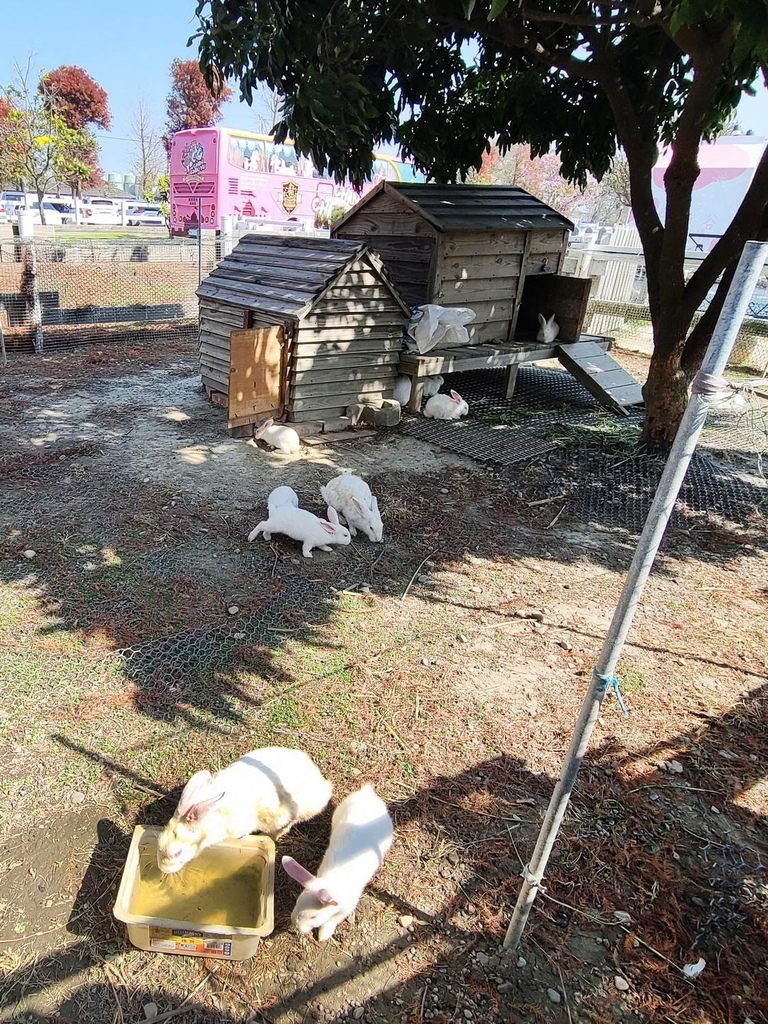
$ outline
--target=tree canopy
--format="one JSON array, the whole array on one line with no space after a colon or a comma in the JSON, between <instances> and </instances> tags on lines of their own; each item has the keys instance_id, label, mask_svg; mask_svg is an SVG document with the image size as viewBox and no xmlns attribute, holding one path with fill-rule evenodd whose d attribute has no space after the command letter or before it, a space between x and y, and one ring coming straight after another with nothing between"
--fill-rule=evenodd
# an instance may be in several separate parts
<instances>
[{"instance_id":1,"label":"tree canopy","mask_svg":"<svg viewBox=\"0 0 768 1024\"><path fill-rule=\"evenodd\" d=\"M40 91L49 101L69 129L80 130L93 126L108 130L111 125L111 116L108 106L107 92L84 70L78 66L63 65L41 76Z\"/></svg>"},{"instance_id":2,"label":"tree canopy","mask_svg":"<svg viewBox=\"0 0 768 1024\"><path fill-rule=\"evenodd\" d=\"M73 128L66 122L50 93L34 85L30 67L17 66L15 80L4 88L0 96L0 184L10 184L36 193L41 204L43 194L66 183L76 195L83 185L94 184L101 179L96 141L86 127ZM41 205L41 218L44 223L45 213Z\"/></svg>"},{"instance_id":3,"label":"tree canopy","mask_svg":"<svg viewBox=\"0 0 768 1024\"><path fill-rule=\"evenodd\" d=\"M213 125L221 120L221 106L232 94L232 90L224 83L213 77L212 82L216 95L210 90L197 61L176 59L171 63L172 86L167 98L166 133L163 139L167 152L170 152L170 138L175 132L189 128Z\"/></svg>"},{"instance_id":4,"label":"tree canopy","mask_svg":"<svg viewBox=\"0 0 768 1024\"><path fill-rule=\"evenodd\" d=\"M762 0L637 0L610 6L596 0L392 0L340 3L333 0L198 0L200 58L212 87L225 77L239 80L242 97L249 103L260 81L287 98L277 135L290 135L320 167L361 182L371 170L371 153L382 142L395 142L429 174L438 179L454 179L479 166L489 138L497 136L501 149L518 142L529 143L534 157L549 152L553 147L562 158L563 174L583 186L590 172L599 179L609 169L617 145L618 123L630 120L647 143L672 142L690 99L704 92L698 67L705 63L710 73L695 125L704 138L715 133L744 91L752 85L768 52L768 13Z\"/></svg>"},{"instance_id":5,"label":"tree canopy","mask_svg":"<svg viewBox=\"0 0 768 1024\"><path fill-rule=\"evenodd\" d=\"M249 102L259 81L284 96L275 137L293 137L299 154L310 155L318 168L359 183L370 175L373 148L392 141L433 179L449 181L479 169L492 139L502 152L516 144L527 144L533 157L557 153L564 177L583 188L590 174L601 181L620 148L626 156L633 212L643 245L654 334L654 354L646 387L645 439L670 442L684 409L688 383L700 362L745 239L768 237L768 147L733 222L689 280L684 271L692 190L699 173L698 154L701 141L714 138L741 98L768 69L768 5L762 0L628 0L609 4L599 0L303 0L197 0L199 59L212 88L225 79L238 79L242 97ZM666 206L663 224L652 198L652 172L661 145L671 147L671 158L665 174ZM717 280L721 283L706 313L697 320L697 310Z\"/></svg>"}]
</instances>

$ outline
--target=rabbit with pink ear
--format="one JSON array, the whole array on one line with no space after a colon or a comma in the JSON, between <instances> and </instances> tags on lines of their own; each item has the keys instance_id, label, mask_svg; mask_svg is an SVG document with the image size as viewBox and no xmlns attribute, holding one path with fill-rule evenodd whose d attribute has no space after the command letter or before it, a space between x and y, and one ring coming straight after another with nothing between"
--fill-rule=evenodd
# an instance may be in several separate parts
<instances>
[{"instance_id":1,"label":"rabbit with pink ear","mask_svg":"<svg viewBox=\"0 0 768 1024\"><path fill-rule=\"evenodd\" d=\"M300 438L296 430L291 427L281 424L275 424L273 418L269 418L254 429L254 439L264 440L271 448L275 448L286 454L298 453L300 449Z\"/></svg>"},{"instance_id":2,"label":"rabbit with pink ear","mask_svg":"<svg viewBox=\"0 0 768 1024\"><path fill-rule=\"evenodd\" d=\"M393 824L385 804L369 784L343 799L333 814L330 842L316 876L290 857L282 857L282 866L289 875L303 886L290 920L301 934L307 934L318 928L318 939L322 942L330 938L340 923L353 915L364 889L383 862L393 840Z\"/></svg>"},{"instance_id":3,"label":"rabbit with pink ear","mask_svg":"<svg viewBox=\"0 0 768 1024\"><path fill-rule=\"evenodd\" d=\"M321 488L321 495L324 501L342 516L347 525L352 536L356 536L359 529L372 541L376 543L381 542L383 537L383 524L376 497L372 493L368 484L359 476L349 473L342 473Z\"/></svg>"},{"instance_id":4,"label":"rabbit with pink ear","mask_svg":"<svg viewBox=\"0 0 768 1024\"><path fill-rule=\"evenodd\" d=\"M452 390L449 395L441 394L435 395L428 400L424 408L424 417L433 418L443 420L455 420L468 414L469 408L467 403L457 392Z\"/></svg>"},{"instance_id":5,"label":"rabbit with pink ear","mask_svg":"<svg viewBox=\"0 0 768 1024\"><path fill-rule=\"evenodd\" d=\"M306 510L289 505L281 505L276 507L269 507L267 520L261 522L248 534L248 542L253 541L261 533L268 542L273 533L282 534L303 543L302 552L305 558L312 558L312 549L316 548L328 552L332 551L331 545L347 546L352 542L349 530L340 523L336 512L330 505L327 510L327 520L323 520Z\"/></svg>"},{"instance_id":6,"label":"rabbit with pink ear","mask_svg":"<svg viewBox=\"0 0 768 1024\"><path fill-rule=\"evenodd\" d=\"M332 787L305 752L288 748L270 747L251 751L216 773L205 770L196 772L186 784L174 814L157 840L157 865L163 874L175 874L206 848L228 838L240 838L252 832L265 833L277 838L286 833L294 823L306 820L322 812L330 799Z\"/></svg>"}]
</instances>

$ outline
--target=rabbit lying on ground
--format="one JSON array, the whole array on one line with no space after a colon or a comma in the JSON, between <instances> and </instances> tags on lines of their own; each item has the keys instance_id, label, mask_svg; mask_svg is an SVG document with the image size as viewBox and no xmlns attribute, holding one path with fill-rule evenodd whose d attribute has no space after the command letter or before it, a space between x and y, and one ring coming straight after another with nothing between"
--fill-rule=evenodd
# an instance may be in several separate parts
<instances>
[{"instance_id":1,"label":"rabbit lying on ground","mask_svg":"<svg viewBox=\"0 0 768 1024\"><path fill-rule=\"evenodd\" d=\"M455 391L451 391L450 395L438 394L430 398L425 405L424 412L424 417L446 420L454 420L468 414L469 409L466 401Z\"/></svg>"},{"instance_id":2,"label":"rabbit lying on ground","mask_svg":"<svg viewBox=\"0 0 768 1024\"><path fill-rule=\"evenodd\" d=\"M280 424L275 424L273 418L269 418L254 429L254 439L264 440L270 447L275 448L286 454L292 454L300 451L300 439L298 433L291 427Z\"/></svg>"},{"instance_id":3,"label":"rabbit lying on ground","mask_svg":"<svg viewBox=\"0 0 768 1024\"><path fill-rule=\"evenodd\" d=\"M333 815L330 841L316 877L290 857L282 857L282 866L291 877L302 884L304 890L299 896L291 917L292 922L301 934L308 934L317 927L319 941L325 941L333 935L338 925L353 914L366 886L383 862L393 840L393 825L386 806L369 784L342 800Z\"/></svg>"},{"instance_id":4,"label":"rabbit lying on ground","mask_svg":"<svg viewBox=\"0 0 768 1024\"><path fill-rule=\"evenodd\" d=\"M270 747L251 751L213 775L207 770L196 772L185 786L173 816L159 837L157 845L157 861L161 872L168 875L177 872L206 848L228 838L237 839L256 831L277 838L286 833L292 825L320 814L330 800L332 787L308 756L301 751L278 747Z\"/></svg>"},{"instance_id":5,"label":"rabbit lying on ground","mask_svg":"<svg viewBox=\"0 0 768 1024\"><path fill-rule=\"evenodd\" d=\"M318 548L324 551L332 551L331 544L346 546L351 543L350 531L340 523L336 512L331 506L327 510L328 520L323 520L306 510L287 505L282 505L275 508L270 508L268 518L257 525L248 535L248 542L253 541L261 532L268 542L273 533L283 534L303 543L302 552L305 557L312 558L312 548Z\"/></svg>"},{"instance_id":6,"label":"rabbit lying on ground","mask_svg":"<svg viewBox=\"0 0 768 1024\"><path fill-rule=\"evenodd\" d=\"M360 529L372 542L381 542L383 535L383 523L379 512L377 500L373 495L368 484L361 477L351 474L341 474L321 488L321 495L324 501L344 518L353 537Z\"/></svg>"}]
</instances>

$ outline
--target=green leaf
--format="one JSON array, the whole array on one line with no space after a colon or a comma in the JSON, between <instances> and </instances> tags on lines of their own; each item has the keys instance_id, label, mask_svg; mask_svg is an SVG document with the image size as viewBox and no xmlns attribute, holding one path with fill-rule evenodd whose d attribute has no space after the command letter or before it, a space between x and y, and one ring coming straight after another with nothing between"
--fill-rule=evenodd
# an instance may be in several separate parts
<instances>
[{"instance_id":1,"label":"green leaf","mask_svg":"<svg viewBox=\"0 0 768 1024\"><path fill-rule=\"evenodd\" d=\"M462 0L462 4L464 12L465 18L470 21L474 9L476 4L476 0Z\"/></svg>"},{"instance_id":2,"label":"green leaf","mask_svg":"<svg viewBox=\"0 0 768 1024\"><path fill-rule=\"evenodd\" d=\"M488 21L492 21L498 18L500 14L502 14L508 5L509 0L493 0L488 16Z\"/></svg>"}]
</instances>

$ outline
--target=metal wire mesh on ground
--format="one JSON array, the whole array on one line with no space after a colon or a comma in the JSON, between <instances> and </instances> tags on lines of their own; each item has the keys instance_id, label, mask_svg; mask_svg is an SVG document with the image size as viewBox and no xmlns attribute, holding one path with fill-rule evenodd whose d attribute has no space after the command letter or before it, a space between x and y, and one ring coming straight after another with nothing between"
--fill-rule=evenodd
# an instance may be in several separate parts
<instances>
[{"instance_id":1,"label":"metal wire mesh on ground","mask_svg":"<svg viewBox=\"0 0 768 1024\"><path fill-rule=\"evenodd\" d=\"M622 458L605 453L571 449L567 454L570 470L579 482L569 498L568 513L572 518L638 534L645 523L663 468L663 461L646 457ZM764 486L729 471L716 463L705 453L695 453L684 481L670 522L672 526L683 526L687 515L695 512L719 516L736 524L746 525L754 514L767 507L768 492Z\"/></svg>"},{"instance_id":2,"label":"metal wire mesh on ground","mask_svg":"<svg viewBox=\"0 0 768 1024\"><path fill-rule=\"evenodd\" d=\"M607 415L592 396L568 372L535 366L520 367L513 398L504 398L506 372L502 369L472 371L446 377L445 388L457 388L470 405L470 420L447 422L413 418L405 419L402 432L479 460L509 466L560 447L558 428L588 427L608 424L617 429L639 427L643 412L633 410L626 419ZM713 513L741 525L766 504L766 488L706 456L705 452L762 454L768 444L768 404L737 413L713 410L693 460L679 498L677 520L683 512ZM662 468L660 460L635 453L629 457L594 451L586 429L582 440L572 433L562 463L563 472L578 481L569 503L568 515L582 521L592 521L634 533L639 532L649 511Z\"/></svg>"},{"instance_id":3,"label":"metal wire mesh on ground","mask_svg":"<svg viewBox=\"0 0 768 1024\"><path fill-rule=\"evenodd\" d=\"M504 396L506 371L502 369L479 370L446 376L444 390L451 388L459 390L470 406L470 418L484 421L514 423L517 431L540 430L542 421L569 425L592 422L607 415L594 397L566 371L535 366L523 366L519 369L513 398L508 399ZM768 450L768 403L752 402L743 412L712 409L698 446L711 451L729 451L759 454ZM642 419L642 409L632 409L624 422L639 424ZM615 417L615 423L621 423L623 418Z\"/></svg>"},{"instance_id":4,"label":"metal wire mesh on ground","mask_svg":"<svg viewBox=\"0 0 768 1024\"><path fill-rule=\"evenodd\" d=\"M100 681L129 679L140 694L161 714L164 707L185 699L214 713L219 719L231 717L228 699L204 684L216 674L235 668L238 658L259 648L270 651L292 636L305 639L333 616L339 605L341 591L346 585L367 583L382 551L362 544L346 549L344 558L317 556L314 562L303 559L297 551L297 558L279 557L271 544L254 545L238 557L268 598L252 610L243 609L222 619L225 609L221 607L203 617L204 622L109 651L84 647L59 658L46 652L37 655L30 650L21 655L26 673L37 669L70 685L94 684ZM144 591L146 585L176 591L176 573L195 559L196 553L189 544L173 550L151 550L123 565L135 589ZM36 565L0 573L0 585L11 587L22 578L27 591L53 595L58 592L55 575ZM117 620L125 611L118 602L109 606L110 614ZM198 564L194 570L199 583L205 573L205 567ZM4 669L13 669L13 658L3 658ZM205 686L205 692L193 697L196 684ZM93 629L93 621L79 624L87 630ZM191 595L177 594L182 604Z\"/></svg>"}]
</instances>

